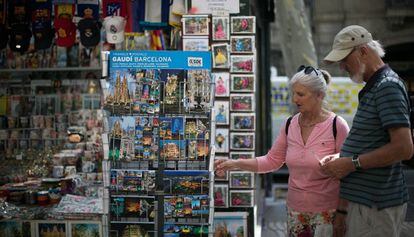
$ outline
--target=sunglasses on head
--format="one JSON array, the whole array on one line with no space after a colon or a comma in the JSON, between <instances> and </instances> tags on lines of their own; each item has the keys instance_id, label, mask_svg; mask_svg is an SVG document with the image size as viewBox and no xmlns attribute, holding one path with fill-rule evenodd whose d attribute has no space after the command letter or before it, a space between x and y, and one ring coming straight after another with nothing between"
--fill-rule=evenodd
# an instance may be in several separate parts
<instances>
[{"instance_id":1,"label":"sunglasses on head","mask_svg":"<svg viewBox=\"0 0 414 237\"><path fill-rule=\"evenodd\" d=\"M297 72L299 72L303 70L304 70L305 75L306 74L309 74L313 72L315 72L316 76L319 76L318 69L313 68L315 67L302 65L298 68Z\"/></svg>"}]
</instances>

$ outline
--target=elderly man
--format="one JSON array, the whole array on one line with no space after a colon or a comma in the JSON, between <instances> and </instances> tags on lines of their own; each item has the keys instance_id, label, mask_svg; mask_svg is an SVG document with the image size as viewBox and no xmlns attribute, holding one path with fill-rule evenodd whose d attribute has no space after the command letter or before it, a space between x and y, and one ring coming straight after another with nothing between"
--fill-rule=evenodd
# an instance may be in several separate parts
<instances>
[{"instance_id":1,"label":"elderly man","mask_svg":"<svg viewBox=\"0 0 414 237\"><path fill-rule=\"evenodd\" d=\"M350 132L342 147L339 158L325 157L321 163L322 169L331 176L341 179L340 192L341 200L338 207L338 214L335 220L335 236L341 236L345 235L354 237L365 236L385 237L399 236L400 228L405 216L408 198L408 194L400 161L410 159L413 151L412 138L410 130L410 104L405 85L396 73L381 59L385 53L380 43L372 38L371 33L361 26L353 25L341 30L335 37L332 50L324 59L326 63L338 62L341 69L345 70L356 84L365 82L365 86L358 94L359 103Z\"/></svg>"}]
</instances>

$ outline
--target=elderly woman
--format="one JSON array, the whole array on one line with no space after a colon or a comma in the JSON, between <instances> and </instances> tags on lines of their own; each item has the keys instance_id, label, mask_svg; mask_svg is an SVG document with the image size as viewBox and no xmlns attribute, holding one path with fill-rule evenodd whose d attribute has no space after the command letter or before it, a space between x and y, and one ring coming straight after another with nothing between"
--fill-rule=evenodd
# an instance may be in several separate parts
<instances>
[{"instance_id":1,"label":"elderly woman","mask_svg":"<svg viewBox=\"0 0 414 237\"><path fill-rule=\"evenodd\" d=\"M298 113L289 119L281 126L279 134L274 144L266 155L254 159L224 160L216 160L215 165L218 174L228 170L243 170L262 173L278 170L285 162L289 170L289 177L287 203L288 215L288 236L332 236L334 218L335 214L342 215L336 211L339 200L339 180L330 177L322 172L320 161L325 156L339 153L342 144L348 133L349 129L345 120L327 109L325 98L330 76L326 71L309 67L301 66L290 82L293 96L293 102L297 105Z\"/></svg>"}]
</instances>

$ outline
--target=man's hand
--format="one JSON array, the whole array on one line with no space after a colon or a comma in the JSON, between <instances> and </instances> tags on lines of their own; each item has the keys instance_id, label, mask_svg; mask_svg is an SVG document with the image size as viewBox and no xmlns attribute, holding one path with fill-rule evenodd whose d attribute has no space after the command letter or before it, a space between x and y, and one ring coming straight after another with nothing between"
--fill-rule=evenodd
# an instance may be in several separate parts
<instances>
[{"instance_id":1,"label":"man's hand","mask_svg":"<svg viewBox=\"0 0 414 237\"><path fill-rule=\"evenodd\" d=\"M322 171L328 175L335 178L340 179L348 175L350 172L355 171L355 168L350 157L342 157L335 159L329 158L329 156L324 158L320 161Z\"/></svg>"},{"instance_id":2,"label":"man's hand","mask_svg":"<svg viewBox=\"0 0 414 237\"><path fill-rule=\"evenodd\" d=\"M333 225L333 237L341 237L345 236L346 228L346 215L339 213L335 213L335 215Z\"/></svg>"}]
</instances>

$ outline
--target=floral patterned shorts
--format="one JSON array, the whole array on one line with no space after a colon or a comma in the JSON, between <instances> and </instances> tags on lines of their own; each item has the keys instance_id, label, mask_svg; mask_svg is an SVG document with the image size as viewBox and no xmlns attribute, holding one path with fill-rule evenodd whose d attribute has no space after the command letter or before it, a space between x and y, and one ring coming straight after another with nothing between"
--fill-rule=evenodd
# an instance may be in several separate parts
<instances>
[{"instance_id":1,"label":"floral patterned shorts","mask_svg":"<svg viewBox=\"0 0 414 237\"><path fill-rule=\"evenodd\" d=\"M331 210L320 212L315 213L311 212L297 212L288 207L288 216L287 220L288 230L288 237L329 237L333 235L333 222L334 218L335 210Z\"/></svg>"}]
</instances>

